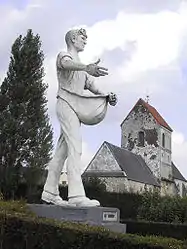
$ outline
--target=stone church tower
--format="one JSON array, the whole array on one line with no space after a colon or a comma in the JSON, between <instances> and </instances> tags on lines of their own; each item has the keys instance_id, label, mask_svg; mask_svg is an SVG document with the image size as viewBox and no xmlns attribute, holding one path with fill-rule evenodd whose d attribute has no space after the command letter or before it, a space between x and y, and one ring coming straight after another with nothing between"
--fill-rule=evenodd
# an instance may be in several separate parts
<instances>
[{"instance_id":1,"label":"stone church tower","mask_svg":"<svg viewBox=\"0 0 187 249\"><path fill-rule=\"evenodd\" d=\"M172 170L172 153L171 142L172 130L166 122L157 111L156 109L140 98L121 124L121 147L129 150L136 154L141 155L153 173L155 177L159 180L166 180L173 181Z\"/></svg>"}]
</instances>

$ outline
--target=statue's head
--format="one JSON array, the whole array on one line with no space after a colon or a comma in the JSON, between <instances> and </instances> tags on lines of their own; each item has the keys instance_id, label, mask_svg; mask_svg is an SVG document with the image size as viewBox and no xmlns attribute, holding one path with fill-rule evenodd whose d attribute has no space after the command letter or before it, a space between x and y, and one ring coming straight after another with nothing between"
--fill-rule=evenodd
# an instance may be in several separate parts
<instances>
[{"instance_id":1,"label":"statue's head","mask_svg":"<svg viewBox=\"0 0 187 249\"><path fill-rule=\"evenodd\" d=\"M82 29L73 29L67 32L65 36L65 40L68 48L69 46L69 49L72 45L77 51L78 52L79 52L83 51L87 41L87 37L86 30L81 28Z\"/></svg>"}]
</instances>

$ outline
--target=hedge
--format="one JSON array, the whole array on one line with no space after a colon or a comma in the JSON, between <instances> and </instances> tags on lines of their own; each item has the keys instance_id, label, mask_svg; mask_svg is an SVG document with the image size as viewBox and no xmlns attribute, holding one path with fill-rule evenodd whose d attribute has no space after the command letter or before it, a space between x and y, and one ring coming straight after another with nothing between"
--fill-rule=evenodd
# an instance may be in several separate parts
<instances>
[{"instance_id":1,"label":"hedge","mask_svg":"<svg viewBox=\"0 0 187 249\"><path fill-rule=\"evenodd\" d=\"M139 203L138 212L137 218L140 220L144 220L158 222L180 223L187 223L187 197L173 196L160 196L160 193L156 191L152 193L148 191L146 191L146 192L142 194L141 202Z\"/></svg>"},{"instance_id":2,"label":"hedge","mask_svg":"<svg viewBox=\"0 0 187 249\"><path fill-rule=\"evenodd\" d=\"M68 249L96 249L115 249L119 248L132 249L183 249L187 248L187 244L183 241L161 237L147 236L142 236L126 234L125 235L109 232L107 229L98 227L93 227L83 224L63 222L59 222L47 219L38 218L27 209L24 203L11 202L11 203L0 202L0 248L7 249L36 249L61 249L59 248Z\"/></svg>"},{"instance_id":3,"label":"hedge","mask_svg":"<svg viewBox=\"0 0 187 249\"><path fill-rule=\"evenodd\" d=\"M142 197L140 195L133 193L110 193L108 192L104 193L104 194L98 191L92 192L91 191L87 193L87 196L91 198L95 198L99 200L103 207L114 207L119 209L120 211L120 217L123 219L136 219L138 215L138 209L140 205Z\"/></svg>"},{"instance_id":4,"label":"hedge","mask_svg":"<svg viewBox=\"0 0 187 249\"><path fill-rule=\"evenodd\" d=\"M127 233L143 235L154 235L166 237L170 237L182 240L187 240L187 224L178 224L159 222L155 222L141 221L125 220L121 220L121 223L123 223L127 225Z\"/></svg>"}]
</instances>

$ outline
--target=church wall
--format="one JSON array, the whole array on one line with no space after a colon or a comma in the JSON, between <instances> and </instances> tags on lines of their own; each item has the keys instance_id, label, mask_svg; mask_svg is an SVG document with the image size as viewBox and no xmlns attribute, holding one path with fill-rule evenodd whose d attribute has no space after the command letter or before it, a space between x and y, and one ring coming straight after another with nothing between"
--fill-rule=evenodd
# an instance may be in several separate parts
<instances>
[{"instance_id":1,"label":"church wall","mask_svg":"<svg viewBox=\"0 0 187 249\"><path fill-rule=\"evenodd\" d=\"M99 178L106 186L106 190L109 192L115 192L119 193L128 192L138 193L142 193L146 190L151 190L153 191L156 187L152 185L147 184L134 181L126 179L128 178L126 177L99 177Z\"/></svg>"},{"instance_id":2,"label":"church wall","mask_svg":"<svg viewBox=\"0 0 187 249\"><path fill-rule=\"evenodd\" d=\"M96 155L90 163L89 166L86 170L87 172L92 171L121 171L121 169L111 153L111 152L106 144L104 143L102 147L100 149Z\"/></svg>"},{"instance_id":3,"label":"church wall","mask_svg":"<svg viewBox=\"0 0 187 249\"><path fill-rule=\"evenodd\" d=\"M160 140L161 160L161 177L164 178L171 180L172 180L172 172L171 159L172 155L171 140L171 131L170 131L163 127L161 127L160 130ZM164 135L164 138L163 137ZM164 143L163 141L164 140Z\"/></svg>"},{"instance_id":4,"label":"church wall","mask_svg":"<svg viewBox=\"0 0 187 249\"><path fill-rule=\"evenodd\" d=\"M128 191L129 191L129 185L128 181L126 177L98 177L106 186L106 188L107 192L111 192L122 193Z\"/></svg>"},{"instance_id":5,"label":"church wall","mask_svg":"<svg viewBox=\"0 0 187 249\"><path fill-rule=\"evenodd\" d=\"M187 182L176 179L174 179L175 185L176 183L176 187L177 195L178 193L181 197L186 196L187 196Z\"/></svg>"},{"instance_id":6,"label":"church wall","mask_svg":"<svg viewBox=\"0 0 187 249\"><path fill-rule=\"evenodd\" d=\"M176 188L174 182L166 181L168 180L164 181L162 179L161 184L161 195L163 196L167 195L172 196L176 195Z\"/></svg>"},{"instance_id":7,"label":"church wall","mask_svg":"<svg viewBox=\"0 0 187 249\"><path fill-rule=\"evenodd\" d=\"M159 147L160 141L160 127L155 120L152 115L148 112L146 108L141 105L137 105L134 109L122 124L121 127L121 144L122 148L125 148L133 152L133 153L141 155L153 173L157 178L160 178L160 164L161 158L160 160L161 155ZM142 131L144 135L144 147L139 142L139 132Z\"/></svg>"},{"instance_id":8,"label":"church wall","mask_svg":"<svg viewBox=\"0 0 187 249\"><path fill-rule=\"evenodd\" d=\"M129 181L129 188L130 192L139 193L143 193L145 190L152 191L157 188L155 186L143 183L137 182L130 180Z\"/></svg>"}]
</instances>

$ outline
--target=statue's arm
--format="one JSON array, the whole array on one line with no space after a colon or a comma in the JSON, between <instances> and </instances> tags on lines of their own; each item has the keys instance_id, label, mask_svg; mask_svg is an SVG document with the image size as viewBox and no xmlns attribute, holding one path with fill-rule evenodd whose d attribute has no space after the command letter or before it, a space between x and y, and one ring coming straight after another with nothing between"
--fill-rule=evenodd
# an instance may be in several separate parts
<instances>
[{"instance_id":1,"label":"statue's arm","mask_svg":"<svg viewBox=\"0 0 187 249\"><path fill-rule=\"evenodd\" d=\"M91 92L97 95L99 95L106 96L108 99L109 104L113 106L115 106L116 105L118 100L116 94L111 92L106 93L105 91L105 93L103 92L99 89L98 89L94 83L94 79L93 81L90 76L87 74L86 76L85 89L87 89Z\"/></svg>"},{"instance_id":2,"label":"statue's arm","mask_svg":"<svg viewBox=\"0 0 187 249\"><path fill-rule=\"evenodd\" d=\"M86 89L93 93L97 95L105 95L105 96L109 94L107 93L105 93L99 89L98 88L95 84L94 82L89 75L86 75L85 89Z\"/></svg>"},{"instance_id":3,"label":"statue's arm","mask_svg":"<svg viewBox=\"0 0 187 249\"><path fill-rule=\"evenodd\" d=\"M72 71L84 71L88 73L90 75L95 76L93 77L98 77L108 75L108 69L101 67L97 65L100 61L99 59L97 62L86 65L80 62L78 62L74 61L72 57L67 53L68 54L60 53L59 54L57 58L57 64L60 68Z\"/></svg>"},{"instance_id":4,"label":"statue's arm","mask_svg":"<svg viewBox=\"0 0 187 249\"><path fill-rule=\"evenodd\" d=\"M61 68L72 71L86 71L86 65L83 64L79 62L75 62L70 55L66 54L61 54L61 52L58 56L57 60L58 62L58 66Z\"/></svg>"}]
</instances>

